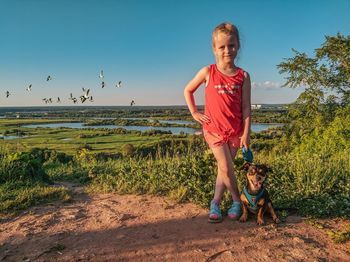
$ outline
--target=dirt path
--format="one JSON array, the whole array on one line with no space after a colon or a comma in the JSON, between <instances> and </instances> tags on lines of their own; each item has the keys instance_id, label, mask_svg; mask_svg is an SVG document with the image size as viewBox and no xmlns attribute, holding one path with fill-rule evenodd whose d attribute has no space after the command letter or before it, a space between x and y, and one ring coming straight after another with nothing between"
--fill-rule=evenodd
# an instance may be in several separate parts
<instances>
[{"instance_id":1,"label":"dirt path","mask_svg":"<svg viewBox=\"0 0 350 262\"><path fill-rule=\"evenodd\" d=\"M167 199L161 197L107 194L89 195L82 192L81 188L75 188L74 200L70 203L46 205L33 208L15 217L0 220L0 261L350 261L350 243L340 244L335 244L324 231L304 223L300 217L292 216L288 217L286 222L276 226L269 219L266 226L257 226L253 218L244 224L227 220L220 224L207 224L207 211L192 204L176 204ZM349 222L339 220L329 222L329 226L336 226Z\"/></svg>"}]
</instances>

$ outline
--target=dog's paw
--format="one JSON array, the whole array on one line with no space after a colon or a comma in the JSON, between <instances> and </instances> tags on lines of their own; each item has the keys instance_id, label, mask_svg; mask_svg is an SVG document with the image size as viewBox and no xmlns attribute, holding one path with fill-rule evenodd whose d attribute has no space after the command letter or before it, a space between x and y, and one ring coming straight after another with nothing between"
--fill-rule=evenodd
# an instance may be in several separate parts
<instances>
[{"instance_id":1,"label":"dog's paw","mask_svg":"<svg viewBox=\"0 0 350 262\"><path fill-rule=\"evenodd\" d=\"M241 222L246 222L248 217L247 215L242 215L239 220Z\"/></svg>"},{"instance_id":2,"label":"dog's paw","mask_svg":"<svg viewBox=\"0 0 350 262\"><path fill-rule=\"evenodd\" d=\"M257 220L257 224L260 225L264 225L264 223L265 223L263 219L259 218Z\"/></svg>"}]
</instances>

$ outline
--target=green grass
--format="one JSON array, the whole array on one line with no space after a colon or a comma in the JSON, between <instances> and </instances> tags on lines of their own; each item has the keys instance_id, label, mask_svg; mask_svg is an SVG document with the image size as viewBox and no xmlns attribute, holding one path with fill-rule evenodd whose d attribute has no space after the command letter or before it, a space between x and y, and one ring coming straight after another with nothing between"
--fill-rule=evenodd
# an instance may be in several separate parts
<instances>
[{"instance_id":1,"label":"green grass","mask_svg":"<svg viewBox=\"0 0 350 262\"><path fill-rule=\"evenodd\" d=\"M30 207L30 206L53 201L60 199L67 202L70 198L69 192L65 188L52 186L52 181L43 168L43 163L49 159L66 160L62 155L56 154L48 154L50 153L37 150L33 150L30 152L22 152L12 153L7 151L1 150L0 159L0 212L13 212Z\"/></svg>"},{"instance_id":2,"label":"green grass","mask_svg":"<svg viewBox=\"0 0 350 262\"><path fill-rule=\"evenodd\" d=\"M190 136L181 137L165 135L143 135L139 133L115 134L107 130L64 129L34 129L37 135L17 140L0 141L2 161L0 163L0 175L7 184L7 179L12 179L12 184L18 177L26 182L2 191L0 196L7 203L2 209L24 208L41 201L39 185L45 190L50 187L48 180L70 181L86 185L89 192L111 192L161 195L170 197L179 202L190 201L206 208L213 196L216 173L216 163L202 137ZM276 208L297 209L300 215L315 217L343 217L350 218L350 174L349 165L350 147L348 138L349 130L344 121L335 119L331 125L322 129L315 128L312 133L303 135L302 140L297 143L291 137L290 141L284 137L281 129L253 135L252 140L255 162L268 164L273 170L268 176L266 185ZM18 156L12 155L14 151L29 151L39 144L43 147L56 150L65 154L51 153L44 150ZM245 176L238 171L243 162L240 153L234 162L240 190L245 183ZM68 198L63 192L52 191L52 195L60 199ZM14 197L26 193L29 197L23 203ZM230 197L226 194L223 205L227 208L230 203ZM20 162L21 172L20 176L16 171ZM61 138L74 138L74 140L62 141ZM38 176L43 170L46 175ZM106 154L100 158L99 153ZM32 172L33 168L39 172Z\"/></svg>"},{"instance_id":3,"label":"green grass","mask_svg":"<svg viewBox=\"0 0 350 262\"><path fill-rule=\"evenodd\" d=\"M318 229L323 231L336 243L344 243L350 240L350 224L346 224L342 229L338 230L336 230L330 229L326 226L320 221L310 218L312 219L308 219L304 220L305 222L306 223Z\"/></svg>"},{"instance_id":4,"label":"green grass","mask_svg":"<svg viewBox=\"0 0 350 262\"><path fill-rule=\"evenodd\" d=\"M19 184L7 183L0 186L0 213L7 212L15 212L20 210L25 209L31 206L40 204L53 202L58 200L67 201L71 200L71 196L69 192L65 188L61 187L55 187L49 186L41 183Z\"/></svg>"},{"instance_id":5,"label":"green grass","mask_svg":"<svg viewBox=\"0 0 350 262\"><path fill-rule=\"evenodd\" d=\"M108 153L114 153L120 151L123 146L127 143L133 144L135 147L144 146L151 146L158 143L165 138L170 137L169 135L149 136L142 136L137 133L123 134L111 134L111 131L99 129L95 130L62 128L38 128L34 129L30 128L19 128L19 130L28 134L28 137L21 137L16 139L6 140L0 140L0 147L5 147L10 151L27 151L36 147L43 148L47 148L70 154L74 154L81 146L88 144L95 153L103 152ZM0 133L4 125L0 119ZM13 122L8 120L4 121L6 123ZM15 133L10 135L17 135ZM65 139L72 139L70 140L63 140Z\"/></svg>"}]
</instances>

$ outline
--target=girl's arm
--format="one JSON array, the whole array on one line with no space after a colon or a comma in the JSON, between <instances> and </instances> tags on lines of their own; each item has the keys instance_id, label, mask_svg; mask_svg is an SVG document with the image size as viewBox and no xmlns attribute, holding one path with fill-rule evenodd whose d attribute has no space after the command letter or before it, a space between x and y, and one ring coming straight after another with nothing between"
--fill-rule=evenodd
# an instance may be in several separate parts
<instances>
[{"instance_id":1,"label":"girl's arm","mask_svg":"<svg viewBox=\"0 0 350 262\"><path fill-rule=\"evenodd\" d=\"M197 109L194 98L194 92L198 89L200 85L208 80L209 72L209 68L207 67L203 67L196 75L186 86L184 90L184 94L187 105L193 118L197 121L202 124L210 121L209 117L197 111Z\"/></svg>"},{"instance_id":2,"label":"girl's arm","mask_svg":"<svg viewBox=\"0 0 350 262\"><path fill-rule=\"evenodd\" d=\"M251 119L251 83L249 74L246 71L244 75L245 77L242 89L242 107L243 127L243 133L241 137L240 144L241 148L243 146L247 148L249 148L250 143L250 139Z\"/></svg>"}]
</instances>

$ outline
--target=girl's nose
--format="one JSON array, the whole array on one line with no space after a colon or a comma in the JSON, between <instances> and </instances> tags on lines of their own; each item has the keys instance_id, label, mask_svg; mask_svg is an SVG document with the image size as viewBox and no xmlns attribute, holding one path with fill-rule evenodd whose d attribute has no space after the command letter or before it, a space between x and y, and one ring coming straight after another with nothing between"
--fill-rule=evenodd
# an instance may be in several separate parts
<instances>
[{"instance_id":1,"label":"girl's nose","mask_svg":"<svg viewBox=\"0 0 350 262\"><path fill-rule=\"evenodd\" d=\"M231 48L227 46L227 48L226 46L224 50L226 54L230 54L232 51L232 49Z\"/></svg>"}]
</instances>

